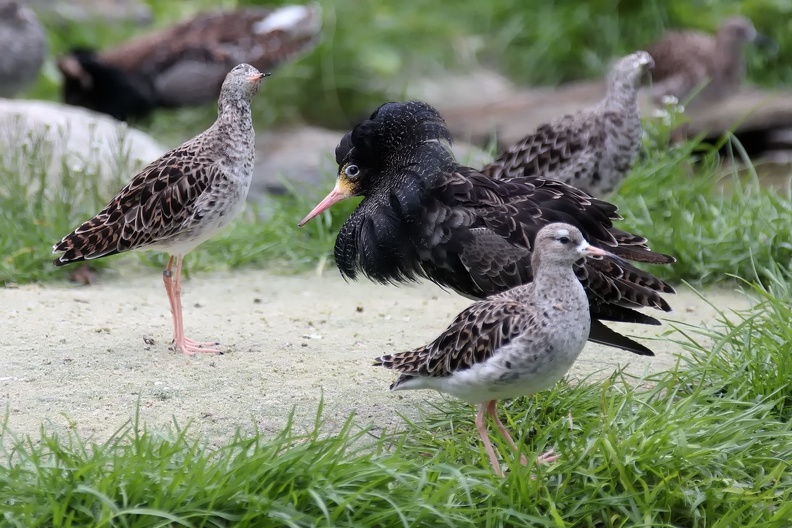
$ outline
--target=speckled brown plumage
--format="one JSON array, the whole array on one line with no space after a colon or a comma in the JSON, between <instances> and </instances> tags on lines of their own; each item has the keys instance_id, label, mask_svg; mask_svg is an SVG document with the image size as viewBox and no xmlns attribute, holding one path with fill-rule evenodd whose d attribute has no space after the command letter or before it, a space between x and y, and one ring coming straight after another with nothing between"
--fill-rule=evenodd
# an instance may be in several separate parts
<instances>
[{"instance_id":1,"label":"speckled brown plumage","mask_svg":"<svg viewBox=\"0 0 792 528\"><path fill-rule=\"evenodd\" d=\"M663 97L672 96L689 108L702 108L716 103L736 93L744 79L745 74L744 45L750 42L775 45L769 38L757 33L751 21L740 16L727 19L722 23L715 35L689 30L669 31L647 49L654 60L652 96L655 103L661 106Z\"/></svg>"},{"instance_id":2,"label":"speckled brown plumage","mask_svg":"<svg viewBox=\"0 0 792 528\"><path fill-rule=\"evenodd\" d=\"M590 319L586 293L573 272L573 264L586 255L611 256L602 250L589 245L579 230L569 224L551 223L537 232L531 265L537 275L532 283L511 289L478 302L459 314L444 332L430 344L410 351L376 357L375 365L397 370L401 376L390 386L391 390L432 389L451 394L471 404L480 404L477 426L494 468L499 473L499 465L483 425L483 415L488 409L498 422L494 409L497 400L527 395L549 388L568 372L584 347L590 331ZM513 447L514 442L500 423L500 430Z\"/></svg>"},{"instance_id":3,"label":"speckled brown plumage","mask_svg":"<svg viewBox=\"0 0 792 528\"><path fill-rule=\"evenodd\" d=\"M83 223L54 246L53 251L62 254L53 262L56 266L99 258L135 249L157 249L166 251L172 256L165 274L165 281L174 314L176 347L185 352L197 351L181 333L179 320L181 309L179 297L181 263L184 255L226 226L243 207L251 183L254 158L254 134L250 105L264 75L248 64L240 64L229 73L222 88L218 104L218 118L209 129L153 162L136 175L96 216ZM171 266L175 256L176 262L175 284L170 288ZM177 297L172 298L171 288Z\"/></svg>"},{"instance_id":4,"label":"speckled brown plumage","mask_svg":"<svg viewBox=\"0 0 792 528\"><path fill-rule=\"evenodd\" d=\"M649 349L605 327L600 320L658 324L657 320L633 309L650 306L667 312L670 307L660 294L675 291L668 284L622 259L659 264L673 263L674 258L651 251L643 237L615 229L612 222L620 219L616 207L560 182L541 178L516 178L495 180L457 163L448 145L452 137L439 113L426 102L386 103L344 137L335 151L340 173L334 190L299 225L303 224L337 201L359 194L365 198L340 229L335 246L335 261L343 276L354 280L360 273L378 283L401 283L426 278L476 300L533 281L530 258L536 233L547 223L566 222L580 229L592 244L616 254L620 259L591 260L576 265L576 272L589 297L593 321L591 340L643 354L652 354Z\"/></svg>"},{"instance_id":5,"label":"speckled brown plumage","mask_svg":"<svg viewBox=\"0 0 792 528\"><path fill-rule=\"evenodd\" d=\"M186 21L133 39L113 48L101 51L75 49L59 58L58 65L64 78L63 97L66 102L110 114L119 119L144 116L157 107L180 107L206 104L216 100L225 75L235 64L248 63L262 71L269 71L311 49L318 43L322 13L318 4L281 6L277 8L251 7L232 10L201 13Z\"/></svg>"},{"instance_id":6,"label":"speckled brown plumage","mask_svg":"<svg viewBox=\"0 0 792 528\"><path fill-rule=\"evenodd\" d=\"M644 76L654 63L646 52L639 51L622 58L616 62L609 73L606 97L595 107L572 114L568 114L541 126L534 132L507 149L494 161L481 169L482 173L493 178L501 179L519 176L551 178L571 185L594 196L604 197L617 190L630 171L638 155L642 133L637 94Z\"/></svg>"}]
</instances>

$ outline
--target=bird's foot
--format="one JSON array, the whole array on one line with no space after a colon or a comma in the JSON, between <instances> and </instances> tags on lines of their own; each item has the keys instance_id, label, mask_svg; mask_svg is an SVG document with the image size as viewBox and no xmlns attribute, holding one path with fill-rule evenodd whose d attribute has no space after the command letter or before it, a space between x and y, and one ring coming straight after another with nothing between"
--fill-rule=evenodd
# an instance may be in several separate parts
<instances>
[{"instance_id":1,"label":"bird's foot","mask_svg":"<svg viewBox=\"0 0 792 528\"><path fill-rule=\"evenodd\" d=\"M536 458L536 465L546 464L550 464L556 462L560 457L554 454L554 450L550 450ZM521 454L520 457L520 462L522 466L528 466L528 461L526 456Z\"/></svg>"},{"instance_id":2,"label":"bird's foot","mask_svg":"<svg viewBox=\"0 0 792 528\"><path fill-rule=\"evenodd\" d=\"M537 457L536 461L537 465L542 464L550 464L555 462L561 457L554 454L554 451L552 449Z\"/></svg>"},{"instance_id":3,"label":"bird's foot","mask_svg":"<svg viewBox=\"0 0 792 528\"><path fill-rule=\"evenodd\" d=\"M222 351L216 348L211 348L219 345L219 342L213 341L202 342L193 340L184 336L181 340L174 339L173 344L174 349L179 350L183 353L189 355L193 355L196 353L222 353Z\"/></svg>"}]
</instances>

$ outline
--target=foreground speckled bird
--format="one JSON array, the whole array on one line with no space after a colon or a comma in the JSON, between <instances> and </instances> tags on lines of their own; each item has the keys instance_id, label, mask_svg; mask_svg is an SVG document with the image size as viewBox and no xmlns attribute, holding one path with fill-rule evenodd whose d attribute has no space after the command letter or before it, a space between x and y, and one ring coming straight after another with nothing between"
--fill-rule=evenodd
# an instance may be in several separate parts
<instances>
[{"instance_id":1,"label":"foreground speckled bird","mask_svg":"<svg viewBox=\"0 0 792 528\"><path fill-rule=\"evenodd\" d=\"M485 413L491 416L509 445L517 452L518 447L497 416L496 407L497 400L515 398L550 388L567 373L583 349L589 334L590 320L586 293L573 271L573 263L586 256L604 257L612 255L587 243L578 229L568 224L555 223L544 226L537 234L531 264L535 274L533 282L477 302L459 314L445 331L430 344L407 352L381 356L375 360L375 365L397 370L402 375L390 386L390 390L432 389L447 393L479 407L475 421L478 431L496 474L502 477L502 471L486 430ZM537 458L538 463L556 460L551 451Z\"/></svg>"},{"instance_id":2,"label":"foreground speckled bird","mask_svg":"<svg viewBox=\"0 0 792 528\"><path fill-rule=\"evenodd\" d=\"M476 300L533 281L531 255L536 234L547 223L564 222L577 226L592 245L604 248L621 258L576 263L575 269L588 294L592 320L589 340L644 355L654 355L650 349L604 326L602 320L659 325L659 321L635 310L647 306L670 312L670 307L660 294L675 292L670 285L621 259L658 264L672 264L674 258L649 250L645 238L613 228L613 221L621 218L614 205L594 198L560 181L538 178L512 178L498 181L457 163L450 149L451 134L439 113L427 103L416 101L385 104L343 137L335 152L339 170L335 188L298 225L303 225L337 202L355 196L365 197L341 228L335 243L335 262L343 277L354 279L361 273L377 283L406 283L422 277Z\"/></svg>"},{"instance_id":3,"label":"foreground speckled bird","mask_svg":"<svg viewBox=\"0 0 792 528\"><path fill-rule=\"evenodd\" d=\"M745 76L744 46L748 43L754 43L760 46L777 47L776 43L769 38L757 32L752 22L745 17L735 16L725 20L714 35L692 30L669 31L647 49L656 63L652 73L652 97L655 104L662 107L664 97L672 96L691 110L711 106L737 93Z\"/></svg>"},{"instance_id":4,"label":"foreground speckled bird","mask_svg":"<svg viewBox=\"0 0 792 528\"><path fill-rule=\"evenodd\" d=\"M47 42L46 33L33 10L23 2L16 0L0 0L0 97L13 98L34 82L44 62L47 49Z\"/></svg>"},{"instance_id":5,"label":"foreground speckled bird","mask_svg":"<svg viewBox=\"0 0 792 528\"><path fill-rule=\"evenodd\" d=\"M482 173L493 178L502 179L518 176L552 178L571 185L596 197L605 197L617 190L627 176L637 158L642 136L640 113L637 97L642 81L654 64L650 54L639 50L615 62L608 75L606 96L596 107L566 115L541 126L534 132L507 149L494 161L481 169Z\"/></svg>"},{"instance_id":6,"label":"foreground speckled bird","mask_svg":"<svg viewBox=\"0 0 792 528\"><path fill-rule=\"evenodd\" d=\"M250 105L260 86L261 80L268 75L247 64L239 64L228 73L220 92L217 120L209 129L153 162L137 175L94 217L81 225L54 246L54 253L64 253L53 262L56 266L98 258L136 249L152 249L168 252L170 256L163 278L173 315L175 348L187 354L198 352L219 352L215 342L197 342L184 335L181 299L181 270L184 255L225 227L244 206L252 178L254 159L254 133Z\"/></svg>"},{"instance_id":7,"label":"foreground speckled bird","mask_svg":"<svg viewBox=\"0 0 792 528\"><path fill-rule=\"evenodd\" d=\"M157 108L175 108L207 104L216 100L226 73L236 64L248 63L262 71L269 71L311 49L319 42L323 13L319 4L280 6L272 8L259 6L200 13L185 21L132 39L110 49L100 50L74 48L59 58L57 64L63 78L62 96L65 102L108 114L120 120L145 117Z\"/></svg>"}]
</instances>

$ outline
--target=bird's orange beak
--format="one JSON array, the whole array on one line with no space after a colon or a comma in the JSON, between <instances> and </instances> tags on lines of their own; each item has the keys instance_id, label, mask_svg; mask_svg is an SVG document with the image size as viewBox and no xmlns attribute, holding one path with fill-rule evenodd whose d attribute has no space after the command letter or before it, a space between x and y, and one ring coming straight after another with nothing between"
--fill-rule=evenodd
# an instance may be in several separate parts
<instances>
[{"instance_id":1,"label":"bird's orange beak","mask_svg":"<svg viewBox=\"0 0 792 528\"><path fill-rule=\"evenodd\" d=\"M254 74L249 77L250 82L256 82L262 80L263 78L271 76L271 73L267 72L265 73L260 73Z\"/></svg>"},{"instance_id":2,"label":"bird's orange beak","mask_svg":"<svg viewBox=\"0 0 792 528\"><path fill-rule=\"evenodd\" d=\"M607 251L597 247L591 245L587 245L586 252L587 256L604 257L612 257L619 258Z\"/></svg>"},{"instance_id":3,"label":"bird's orange beak","mask_svg":"<svg viewBox=\"0 0 792 528\"><path fill-rule=\"evenodd\" d=\"M350 198L353 194L342 190L338 182L337 182L333 190L317 205L314 208L311 212L298 223L298 227L301 227L314 218L335 204L346 199Z\"/></svg>"}]
</instances>

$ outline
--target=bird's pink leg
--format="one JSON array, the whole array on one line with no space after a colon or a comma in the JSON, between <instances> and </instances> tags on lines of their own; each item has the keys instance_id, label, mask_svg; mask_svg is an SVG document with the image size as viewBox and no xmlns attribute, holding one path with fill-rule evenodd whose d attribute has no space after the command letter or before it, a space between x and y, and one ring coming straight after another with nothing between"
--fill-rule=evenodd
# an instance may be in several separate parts
<instances>
[{"instance_id":1,"label":"bird's pink leg","mask_svg":"<svg viewBox=\"0 0 792 528\"><path fill-rule=\"evenodd\" d=\"M481 404L480 408L476 415L475 422L477 428L481 439L484 445L489 457L495 473L499 477L503 477L504 475L494 451L493 447L488 437L485 419L485 412L487 408L487 404Z\"/></svg>"},{"instance_id":2,"label":"bird's pink leg","mask_svg":"<svg viewBox=\"0 0 792 528\"><path fill-rule=\"evenodd\" d=\"M200 342L187 338L184 334L183 320L181 298L181 273L183 257L180 255L176 257L176 268L174 282L172 287L173 293L173 298L172 305L174 309L174 320L175 328L174 345L176 349L181 350L184 354L192 355L197 352L214 353L219 353L220 349L210 348L205 348L220 344L216 342Z\"/></svg>"},{"instance_id":3,"label":"bird's pink leg","mask_svg":"<svg viewBox=\"0 0 792 528\"><path fill-rule=\"evenodd\" d=\"M167 293L171 311L174 325L174 336L173 341L175 342L179 332L180 325L177 319L177 314L176 301L174 296L173 277L173 273L172 269L174 257L170 256L166 268L163 272L163 282Z\"/></svg>"},{"instance_id":4,"label":"bird's pink leg","mask_svg":"<svg viewBox=\"0 0 792 528\"><path fill-rule=\"evenodd\" d=\"M493 400L487 403L486 409L488 413L494 420L500 432L515 452L518 452L518 447L500 420L497 414L496 401ZM551 450L537 457L537 464L548 463L554 463L558 458L558 456L554 455L552 450ZM521 454L520 461L523 466L527 465L527 458Z\"/></svg>"}]
</instances>

